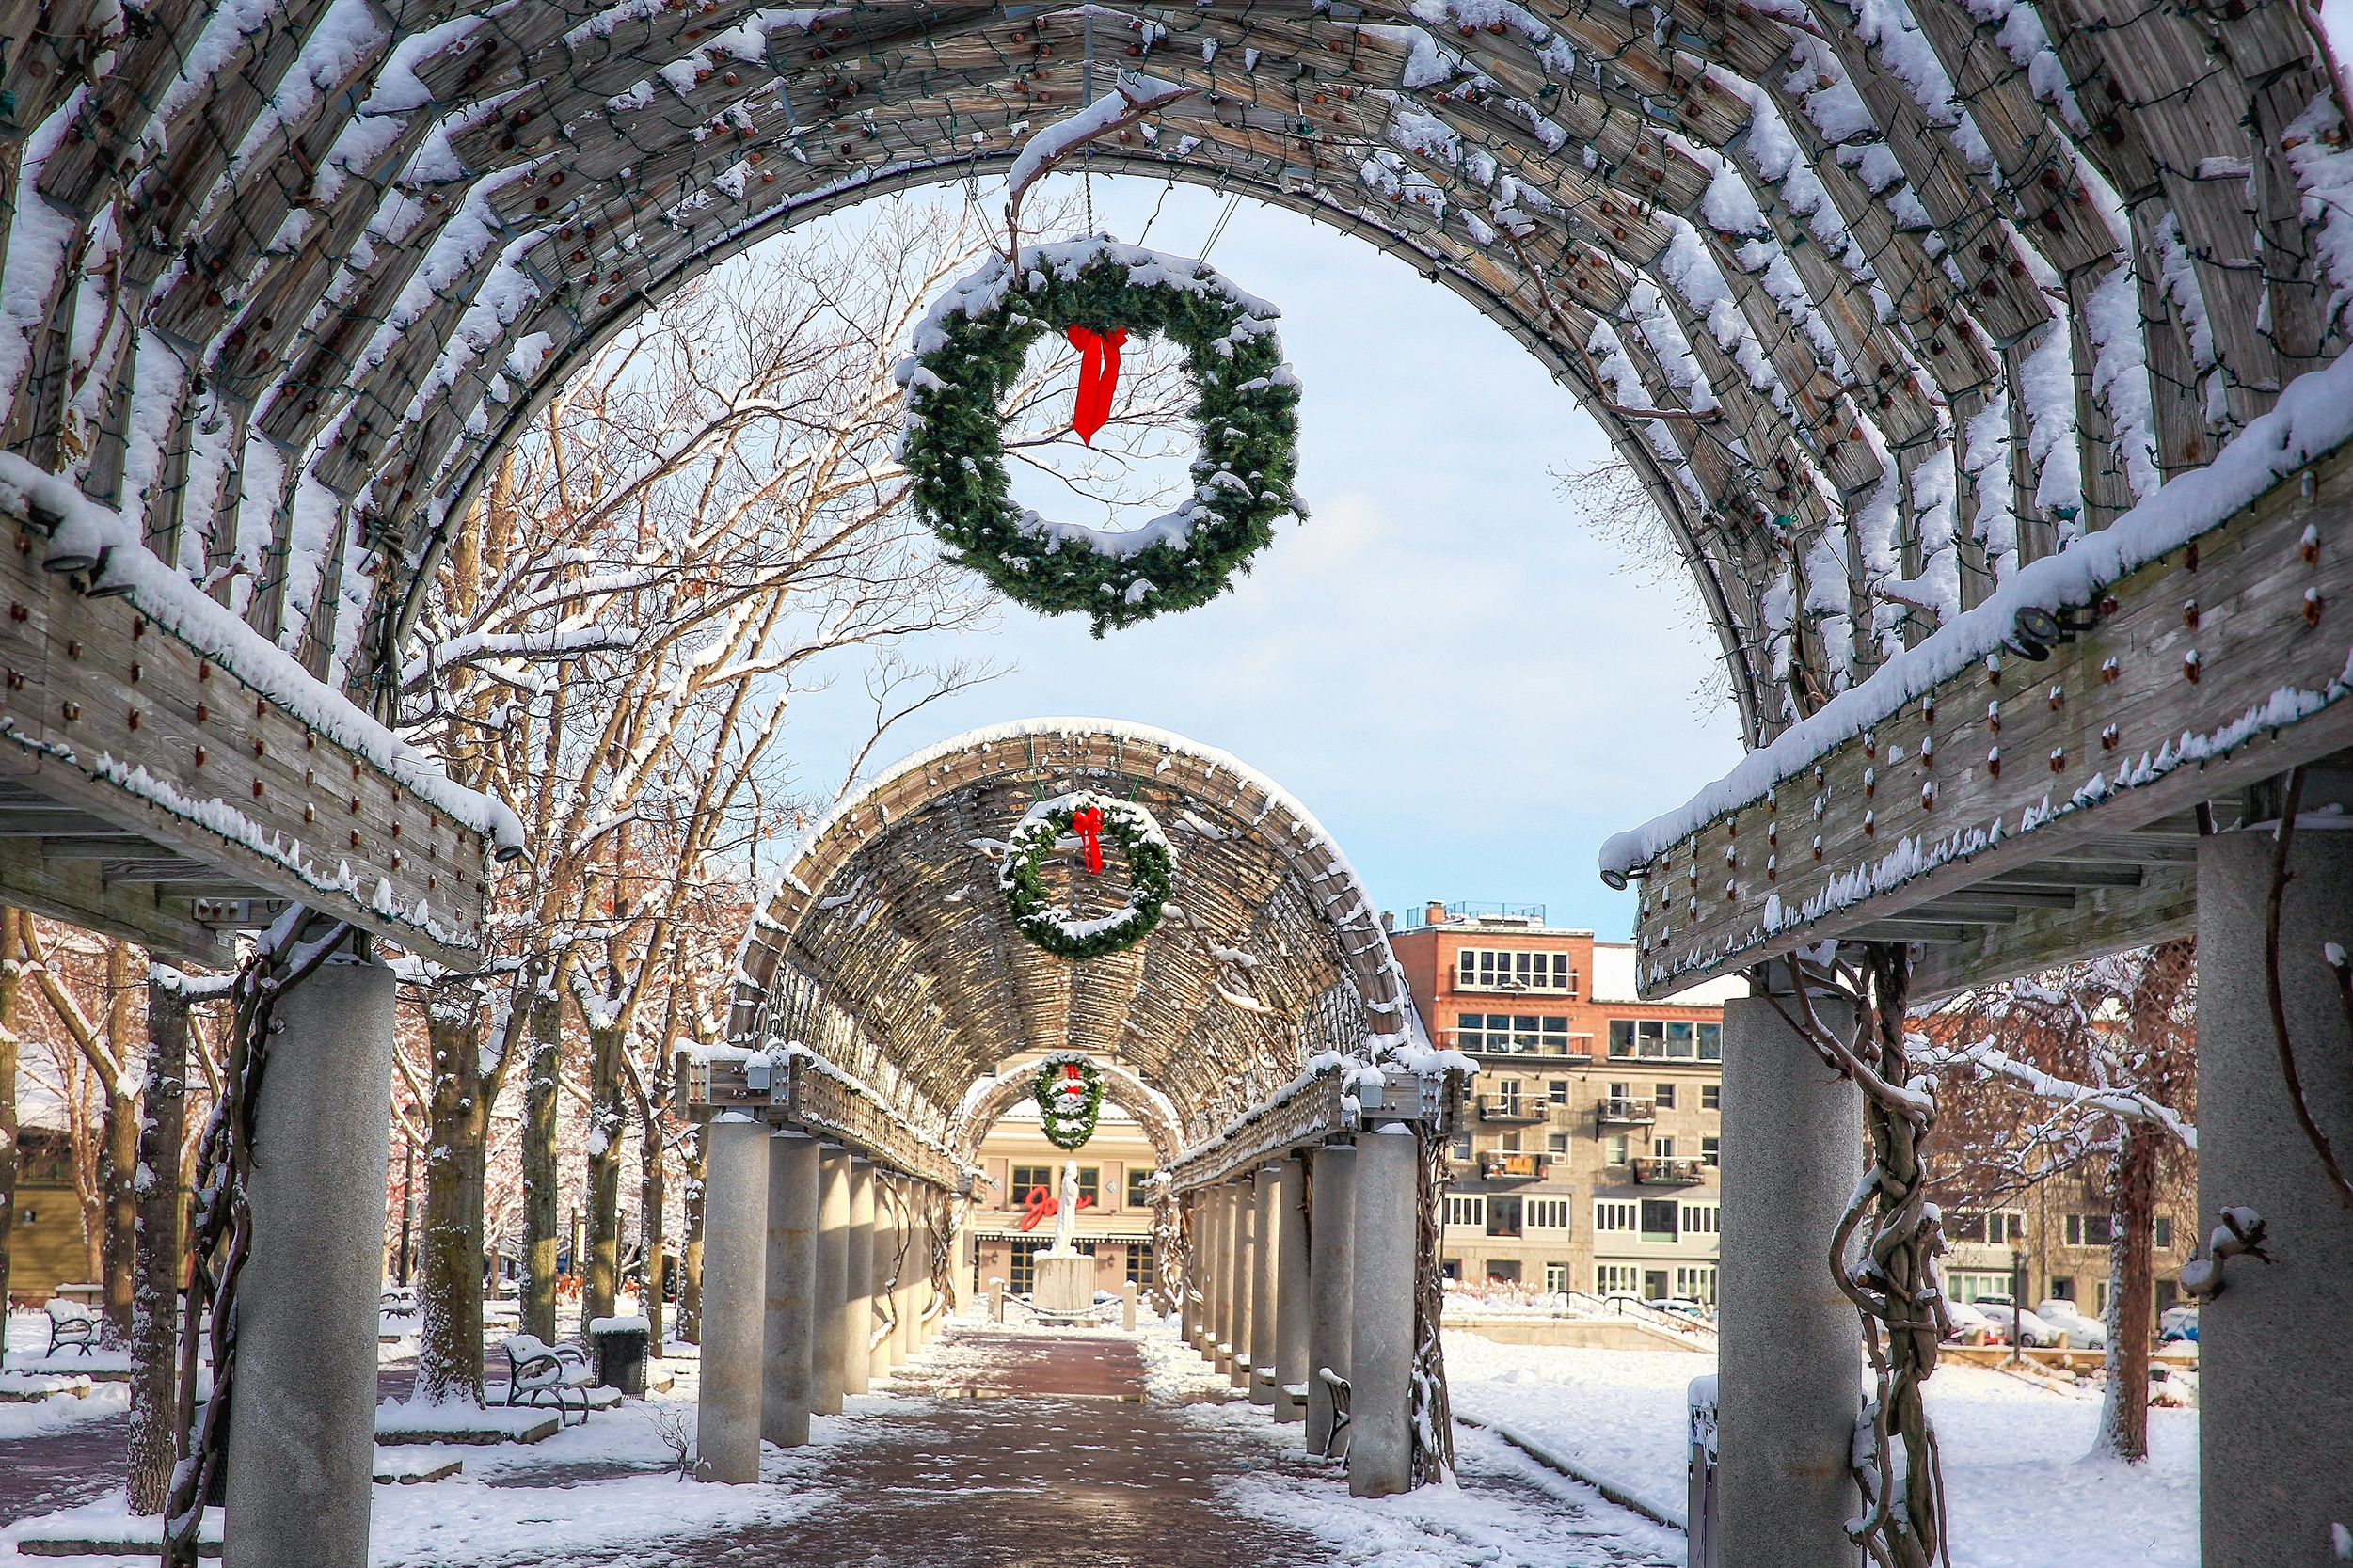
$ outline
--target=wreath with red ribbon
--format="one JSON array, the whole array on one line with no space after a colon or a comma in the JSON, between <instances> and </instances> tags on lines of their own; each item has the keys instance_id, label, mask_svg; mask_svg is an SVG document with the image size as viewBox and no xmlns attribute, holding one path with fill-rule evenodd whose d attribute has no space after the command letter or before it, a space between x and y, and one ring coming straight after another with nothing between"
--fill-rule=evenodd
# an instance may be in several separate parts
<instances>
[{"instance_id":1,"label":"wreath with red ribbon","mask_svg":"<svg viewBox=\"0 0 2353 1568\"><path fill-rule=\"evenodd\" d=\"M1093 238L1022 248L1018 265L998 254L934 303L914 335L915 355L897 367L908 415L900 450L916 512L954 553L1009 596L1045 614L1087 614L1094 633L1208 602L1271 540L1277 517L1306 513L1295 494L1297 385L1272 325L1280 312L1198 261ZM1048 333L1063 336L1083 356L1073 426L1088 444L1110 417L1123 344L1160 335L1185 352L1199 443L1191 493L1175 510L1126 532L1050 522L1010 500L1000 404L1022 377L1029 347Z\"/></svg>"},{"instance_id":2,"label":"wreath with red ribbon","mask_svg":"<svg viewBox=\"0 0 2353 1568\"><path fill-rule=\"evenodd\" d=\"M1075 1150L1089 1141L1095 1128L1104 1091L1101 1069L1083 1053L1058 1051L1041 1060L1032 1093L1041 1109L1045 1137L1056 1147L1066 1151ZM1049 1194L1041 1217L1057 1212L1057 1200Z\"/></svg>"},{"instance_id":3,"label":"wreath with red ribbon","mask_svg":"<svg viewBox=\"0 0 2353 1568\"><path fill-rule=\"evenodd\" d=\"M997 879L1017 928L1032 942L1057 957L1079 961L1133 947L1155 928L1172 887L1173 849L1150 812L1139 803L1089 791L1075 791L1031 805L1010 833ZM1124 904L1109 915L1082 919L1052 896L1044 879L1044 863L1062 847L1066 835L1076 838L1087 874L1100 876L1105 867L1102 842L1106 835L1122 850L1131 885Z\"/></svg>"}]
</instances>

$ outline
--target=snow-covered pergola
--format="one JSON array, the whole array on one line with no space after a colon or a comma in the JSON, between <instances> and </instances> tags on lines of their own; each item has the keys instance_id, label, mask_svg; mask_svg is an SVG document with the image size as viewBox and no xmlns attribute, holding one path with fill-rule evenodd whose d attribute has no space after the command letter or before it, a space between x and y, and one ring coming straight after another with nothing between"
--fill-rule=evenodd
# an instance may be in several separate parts
<instances>
[{"instance_id":1,"label":"snow-covered pergola","mask_svg":"<svg viewBox=\"0 0 2353 1568\"><path fill-rule=\"evenodd\" d=\"M844 1312L826 1292L867 1291L863 1267L794 1252L777 1238L866 1227L854 1210L827 1217L826 1182L921 1186L925 1297L913 1310L926 1322L955 1301L957 1203L978 1179L970 1161L986 1128L1030 1090L1030 1073L1001 1074L1006 1059L1042 1053L1080 1054L1105 1074L1106 1096L1142 1120L1161 1157L1158 1262L1196 1342L1260 1402L1305 1418L1314 1446L1333 1424L1333 1386L1310 1374L1309 1361L1348 1383L1351 1486L1363 1493L1400 1490L1445 1466L1435 1215L1460 1058L1432 1051L1365 889L1321 825L1279 785L1231 755L1158 729L1105 720L1046 718L966 733L903 760L808 831L740 951L728 1044L682 1053L680 1100L714 1137L706 1193L704 1452L721 1480L756 1477L756 1440L784 1408L823 1410L864 1352L836 1350ZM1082 790L1143 807L1173 847L1172 885L1153 932L1129 948L1073 962L1044 951L1022 932L998 879L1015 827L1035 804ZM778 1274L817 1278L821 1306L804 1328L781 1314ZM776 1389L805 1360L817 1381ZM1321 1281L1310 1290L1310 1234Z\"/></svg>"},{"instance_id":2,"label":"snow-covered pergola","mask_svg":"<svg viewBox=\"0 0 2353 1568\"><path fill-rule=\"evenodd\" d=\"M483 854L513 825L404 752L377 724L436 567L519 432L599 346L685 282L769 233L896 191L1008 167L1025 140L1134 66L1193 91L1088 153L1086 167L1205 184L1305 214L1405 260L1538 356L1601 421L1665 517L1714 626L1752 764L1719 788L1612 849L1611 875L1645 873L1645 981L1654 989L1835 939L1916 946L1928 989L2179 927L2216 816L2193 783L2245 789L2222 823L2260 820L2287 798L2266 776L2334 755L2344 286L2353 277L2343 89L2311 11L2285 0L1331 0L1000 8L883 0L855 9L768 9L722 0L29 0L0 64L0 504L21 547L7 562L5 895L16 902L198 958L296 899L462 965L477 950ZM979 1020L919 988L891 989L872 964L880 939L812 927L813 947L907 1028L876 1087L917 1123L946 1116ZM1172 958L1162 1085L1199 1140L1224 1111L1219 1077L1260 1061L1238 1025L1201 1023L1207 961ZM1059 989L950 942L959 996L1017 1032L1105 1036L1136 998L1096 986ZM2262 896L2196 888L2204 958L2264 922ZM2209 1560L2273 1544L2233 1499ZM1355 983L1363 974L1287 958L1262 986ZM2211 1191L2242 1178L2211 1140Z\"/></svg>"}]
</instances>

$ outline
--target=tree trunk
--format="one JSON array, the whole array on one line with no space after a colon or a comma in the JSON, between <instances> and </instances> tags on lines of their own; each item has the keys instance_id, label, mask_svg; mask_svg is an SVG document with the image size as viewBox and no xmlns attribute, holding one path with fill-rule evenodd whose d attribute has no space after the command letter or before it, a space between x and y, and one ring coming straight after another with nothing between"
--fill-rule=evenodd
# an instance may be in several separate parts
<instances>
[{"instance_id":1,"label":"tree trunk","mask_svg":"<svg viewBox=\"0 0 2353 1568\"><path fill-rule=\"evenodd\" d=\"M2162 1133L2138 1122L2127 1124L2117 1161L2111 1211L2110 1294L2105 1317L2107 1330L2106 1398L2094 1451L2137 1464L2147 1458L2147 1418L2154 1297L2153 1240L2156 1165Z\"/></svg>"},{"instance_id":2,"label":"tree trunk","mask_svg":"<svg viewBox=\"0 0 2353 1568\"><path fill-rule=\"evenodd\" d=\"M107 944L105 978L108 996L106 1030L114 1060L124 1065L121 1072L104 1085L105 1117L101 1172L103 1210L103 1275L106 1334L117 1344L130 1345L133 1332L140 1126L136 1102L130 1090L131 1046L136 1023L136 996L129 980L129 944L112 940Z\"/></svg>"},{"instance_id":3,"label":"tree trunk","mask_svg":"<svg viewBox=\"0 0 2353 1568\"><path fill-rule=\"evenodd\" d=\"M129 1500L132 1513L151 1516L165 1512L176 1455L179 1295L185 1242L182 1160L185 1118L189 1002L178 980L162 981L151 976L148 985L148 1053L140 1137L135 1252L137 1274L133 1307Z\"/></svg>"},{"instance_id":4,"label":"tree trunk","mask_svg":"<svg viewBox=\"0 0 2353 1568\"><path fill-rule=\"evenodd\" d=\"M0 905L0 1321L4 1321L9 1291L12 1238L15 1224L14 1198L20 1158L18 1115L16 1098L20 1043L14 1029L17 1000L24 978L17 923L21 917L15 909Z\"/></svg>"},{"instance_id":5,"label":"tree trunk","mask_svg":"<svg viewBox=\"0 0 2353 1568\"><path fill-rule=\"evenodd\" d=\"M583 1322L613 1315L618 1285L619 1200L622 1141L626 1127L620 1055L624 1031L611 1027L596 1027L593 1021L589 1030L591 1121L587 1141L588 1257L582 1310Z\"/></svg>"},{"instance_id":6,"label":"tree trunk","mask_svg":"<svg viewBox=\"0 0 2353 1568\"><path fill-rule=\"evenodd\" d=\"M685 1180L679 1295L678 1337L687 1342L700 1343L700 1289L704 1244L703 1182L705 1140L701 1125L695 1126L685 1146Z\"/></svg>"},{"instance_id":7,"label":"tree trunk","mask_svg":"<svg viewBox=\"0 0 2353 1568\"><path fill-rule=\"evenodd\" d=\"M428 1111L430 1144L425 1159L425 1198L420 1243L420 1299L422 1314L416 1386L421 1402L481 1405L483 1393L484 1190L489 1115L482 1094L480 1014L470 987L451 984L436 990L427 1009L432 1074Z\"/></svg>"},{"instance_id":8,"label":"tree trunk","mask_svg":"<svg viewBox=\"0 0 2353 1568\"><path fill-rule=\"evenodd\" d=\"M644 1130L641 1150L641 1237L646 1270L644 1312L649 1323L649 1354L659 1354L663 1344L664 1307L663 1290L664 1206L666 1201L664 1162L658 1111L652 1105L641 1103Z\"/></svg>"},{"instance_id":9,"label":"tree trunk","mask_svg":"<svg viewBox=\"0 0 2353 1568\"><path fill-rule=\"evenodd\" d=\"M521 1147L527 1280L520 1329L550 1343L556 1338L556 1288L560 1213L556 1132L561 1020L550 962L543 959L525 972L535 987L531 995L530 1044Z\"/></svg>"}]
</instances>

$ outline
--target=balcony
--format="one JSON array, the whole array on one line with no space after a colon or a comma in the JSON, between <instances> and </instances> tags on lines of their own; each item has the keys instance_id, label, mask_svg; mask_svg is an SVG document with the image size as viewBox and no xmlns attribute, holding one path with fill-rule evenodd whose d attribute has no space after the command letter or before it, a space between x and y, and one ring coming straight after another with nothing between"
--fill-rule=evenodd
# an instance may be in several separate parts
<instances>
[{"instance_id":1,"label":"balcony","mask_svg":"<svg viewBox=\"0 0 2353 1568\"><path fill-rule=\"evenodd\" d=\"M1703 1180L1704 1167L1698 1159L1637 1157L1630 1161L1634 1183L1677 1186L1699 1184Z\"/></svg>"},{"instance_id":2,"label":"balcony","mask_svg":"<svg viewBox=\"0 0 2353 1568\"><path fill-rule=\"evenodd\" d=\"M1480 1095L1476 1099L1478 1118L1484 1122L1528 1124L1542 1123L1548 1119L1549 1102L1542 1100L1524 1099L1517 1095L1507 1096Z\"/></svg>"},{"instance_id":3,"label":"balcony","mask_svg":"<svg viewBox=\"0 0 2353 1568\"><path fill-rule=\"evenodd\" d=\"M1549 1157L1541 1153L1484 1150L1476 1155L1481 1176L1487 1180L1539 1180L1548 1174Z\"/></svg>"},{"instance_id":4,"label":"balcony","mask_svg":"<svg viewBox=\"0 0 2353 1568\"><path fill-rule=\"evenodd\" d=\"M1656 1121L1654 1103L1651 1100L1608 1099L1598 1102L1596 1109L1597 1120L1603 1125L1650 1125Z\"/></svg>"}]
</instances>

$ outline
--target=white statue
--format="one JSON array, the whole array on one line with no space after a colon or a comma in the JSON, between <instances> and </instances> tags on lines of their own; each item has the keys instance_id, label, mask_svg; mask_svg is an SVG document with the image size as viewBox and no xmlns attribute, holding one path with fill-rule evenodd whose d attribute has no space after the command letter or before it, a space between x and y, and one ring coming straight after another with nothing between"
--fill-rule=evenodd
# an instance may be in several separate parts
<instances>
[{"instance_id":1,"label":"white statue","mask_svg":"<svg viewBox=\"0 0 2353 1568\"><path fill-rule=\"evenodd\" d=\"M1073 1159L1065 1162L1061 1169L1058 1198L1055 1218L1055 1228L1051 1250L1054 1254L1066 1256L1072 1253L1075 1215L1079 1202L1078 1163Z\"/></svg>"}]
</instances>

